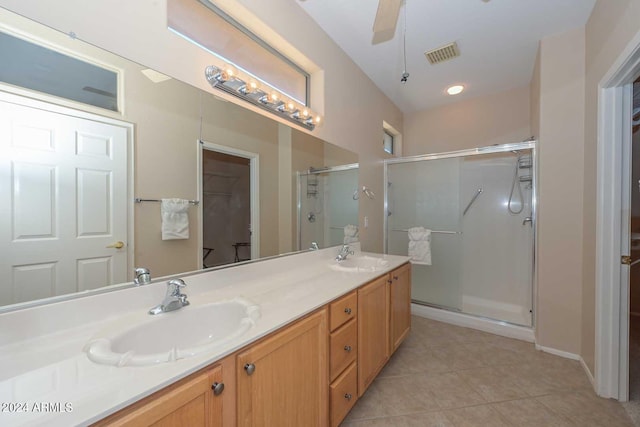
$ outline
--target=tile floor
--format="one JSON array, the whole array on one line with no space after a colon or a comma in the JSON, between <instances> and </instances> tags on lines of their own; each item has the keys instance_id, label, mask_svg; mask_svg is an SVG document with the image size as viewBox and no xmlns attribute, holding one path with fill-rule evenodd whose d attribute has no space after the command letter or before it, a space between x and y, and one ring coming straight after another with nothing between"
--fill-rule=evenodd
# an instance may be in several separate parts
<instances>
[{"instance_id":1,"label":"tile floor","mask_svg":"<svg viewBox=\"0 0 640 427\"><path fill-rule=\"evenodd\" d=\"M343 427L369 426L414 426L418 427L479 426L485 427L516 426L634 426L621 403L596 396L587 377L579 363L535 350L533 344L413 316L411 333L342 424Z\"/></svg>"}]
</instances>

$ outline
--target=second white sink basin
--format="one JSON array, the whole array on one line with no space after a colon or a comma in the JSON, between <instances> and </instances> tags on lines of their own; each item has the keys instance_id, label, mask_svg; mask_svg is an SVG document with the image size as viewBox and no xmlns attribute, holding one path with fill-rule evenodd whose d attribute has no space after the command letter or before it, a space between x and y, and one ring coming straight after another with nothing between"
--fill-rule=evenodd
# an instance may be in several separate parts
<instances>
[{"instance_id":1,"label":"second white sink basin","mask_svg":"<svg viewBox=\"0 0 640 427\"><path fill-rule=\"evenodd\" d=\"M168 362L193 356L216 348L243 334L251 328L260 316L259 307L245 299L237 298L232 300L208 304L198 307L188 306L176 311L148 317L148 321L125 329L115 327L102 333L85 346L88 357L96 363L119 366L142 366Z\"/></svg>"},{"instance_id":2,"label":"second white sink basin","mask_svg":"<svg viewBox=\"0 0 640 427\"><path fill-rule=\"evenodd\" d=\"M331 268L338 271L342 271L358 273L365 273L381 271L387 268L389 264L389 261L382 258L374 257L364 255L362 256L357 256L351 257L343 261L332 261L329 266Z\"/></svg>"}]
</instances>

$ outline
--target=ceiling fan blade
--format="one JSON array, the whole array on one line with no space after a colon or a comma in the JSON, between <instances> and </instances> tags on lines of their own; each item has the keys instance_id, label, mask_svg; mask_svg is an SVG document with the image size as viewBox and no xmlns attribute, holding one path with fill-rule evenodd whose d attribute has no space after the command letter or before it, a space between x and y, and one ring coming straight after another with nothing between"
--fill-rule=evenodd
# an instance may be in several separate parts
<instances>
[{"instance_id":1,"label":"ceiling fan blade","mask_svg":"<svg viewBox=\"0 0 640 427\"><path fill-rule=\"evenodd\" d=\"M395 28L397 23L400 7L403 0L379 0L376 16L373 27L373 32L376 33L388 31L395 32Z\"/></svg>"}]
</instances>

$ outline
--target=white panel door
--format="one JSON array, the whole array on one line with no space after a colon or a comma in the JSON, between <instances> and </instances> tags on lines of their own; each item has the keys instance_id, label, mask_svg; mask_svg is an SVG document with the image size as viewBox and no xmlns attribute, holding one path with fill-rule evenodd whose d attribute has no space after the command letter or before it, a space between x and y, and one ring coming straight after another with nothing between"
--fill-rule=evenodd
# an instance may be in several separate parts
<instances>
[{"instance_id":1,"label":"white panel door","mask_svg":"<svg viewBox=\"0 0 640 427\"><path fill-rule=\"evenodd\" d=\"M0 277L4 278L0 286L0 305L4 305L86 290L126 281L127 276L128 226L127 208L128 194L127 172L128 152L128 127L91 120L8 102L0 101L0 217ZM110 247L118 242L125 244L122 248Z\"/></svg>"}]
</instances>

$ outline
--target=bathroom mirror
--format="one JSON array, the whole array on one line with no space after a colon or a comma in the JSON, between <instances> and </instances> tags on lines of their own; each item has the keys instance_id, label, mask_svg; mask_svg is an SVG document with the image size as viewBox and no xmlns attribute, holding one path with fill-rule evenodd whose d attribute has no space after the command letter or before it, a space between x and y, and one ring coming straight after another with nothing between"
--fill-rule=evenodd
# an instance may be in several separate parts
<instances>
[{"instance_id":1,"label":"bathroom mirror","mask_svg":"<svg viewBox=\"0 0 640 427\"><path fill-rule=\"evenodd\" d=\"M357 164L357 155L152 70L0 8L0 33L43 48L57 58L32 68L7 70L8 60L0 64L0 140L0 201L9 208L0 213L0 274L7 279L0 289L0 311L131 286L134 267L147 267L154 278L291 252L298 249L297 192L297 172L318 168ZM179 198L187 201L188 238L163 240L160 198ZM87 80L90 73L60 67L66 57L107 71L108 78ZM7 46L7 38L0 40L0 49L19 52L21 44ZM8 84L7 72L22 79L20 83Z\"/></svg>"}]
</instances>

